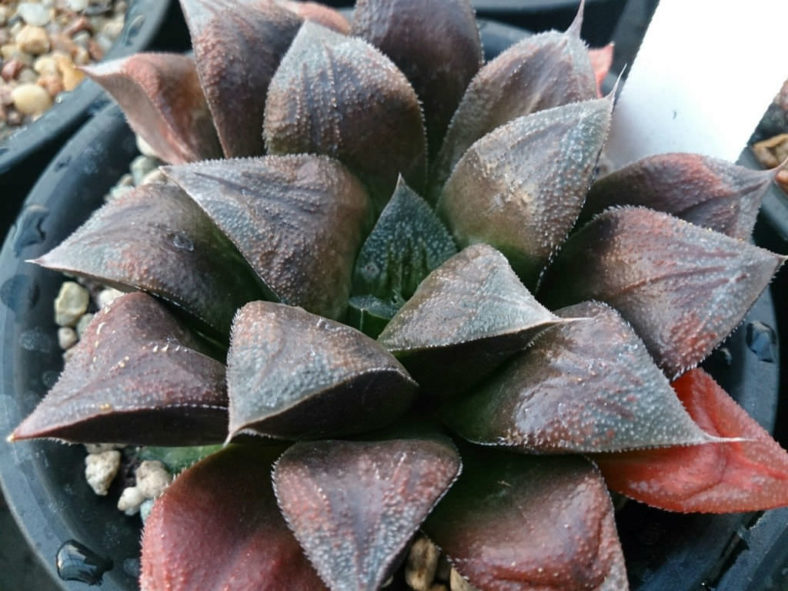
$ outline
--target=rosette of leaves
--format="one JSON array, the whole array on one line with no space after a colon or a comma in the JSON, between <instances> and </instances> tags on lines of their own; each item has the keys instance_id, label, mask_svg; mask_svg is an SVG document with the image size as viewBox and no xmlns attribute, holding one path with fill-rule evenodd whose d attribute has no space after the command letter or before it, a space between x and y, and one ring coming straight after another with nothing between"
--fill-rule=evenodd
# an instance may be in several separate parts
<instances>
[{"instance_id":1,"label":"rosette of leaves","mask_svg":"<svg viewBox=\"0 0 788 591\"><path fill-rule=\"evenodd\" d=\"M693 369L737 326L784 259L748 242L762 194L774 177L698 155L656 155L596 180L614 103L599 95L588 49L579 37L580 15L566 33L549 32L526 38L484 65L478 27L468 0L359 0L351 22L324 6L266 1L182 0L195 55L142 54L87 69L123 106L130 124L166 162L167 182L143 186L101 208L69 238L35 263L130 291L97 314L54 387L11 437L176 446L228 444L184 472L157 502L143 529L142 589L377 589L389 578L418 529L443 549L459 573L480 589L622 589L628 584L608 488L669 511L754 511L788 504L788 455L700 369Z\"/></svg>"}]
</instances>

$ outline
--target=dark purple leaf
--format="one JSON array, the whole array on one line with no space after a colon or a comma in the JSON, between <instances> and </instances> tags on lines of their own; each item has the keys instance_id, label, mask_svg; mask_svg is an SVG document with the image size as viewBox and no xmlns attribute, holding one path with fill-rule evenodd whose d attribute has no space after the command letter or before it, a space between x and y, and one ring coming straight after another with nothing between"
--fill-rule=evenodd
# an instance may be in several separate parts
<instances>
[{"instance_id":1,"label":"dark purple leaf","mask_svg":"<svg viewBox=\"0 0 788 591\"><path fill-rule=\"evenodd\" d=\"M262 132L266 93L271 79L302 23L302 19L273 0L181 0L181 5L190 31L198 74L226 157L259 155L264 152Z\"/></svg>"},{"instance_id":2,"label":"dark purple leaf","mask_svg":"<svg viewBox=\"0 0 788 591\"><path fill-rule=\"evenodd\" d=\"M409 82L390 60L361 39L348 37L307 21L296 37L272 80L266 104L265 119L265 142L271 154L318 153L336 157L353 170L368 185L379 210L391 196L399 174L417 191L423 190L426 171L426 139L418 99Z\"/></svg>"},{"instance_id":3,"label":"dark purple leaf","mask_svg":"<svg viewBox=\"0 0 788 591\"><path fill-rule=\"evenodd\" d=\"M233 243L269 289L275 299L332 318L341 318L347 304L354 260L370 222L370 203L363 186L338 162L329 158L311 155L296 155L204 162L164 169L165 173L176 181L197 203Z\"/></svg>"},{"instance_id":4,"label":"dark purple leaf","mask_svg":"<svg viewBox=\"0 0 788 591\"><path fill-rule=\"evenodd\" d=\"M775 171L756 171L707 156L675 153L650 156L614 172L596 181L591 188L583 212L583 217L587 218L613 205L639 205L666 212L697 225L709 228L738 239L746 240L750 238L763 197L775 176Z\"/></svg>"},{"instance_id":5,"label":"dark purple leaf","mask_svg":"<svg viewBox=\"0 0 788 591\"><path fill-rule=\"evenodd\" d=\"M602 300L616 308L633 326L660 367L672 378L698 363L737 326L784 260L784 257L683 221L669 215L644 208L625 207L606 211L598 216L568 240L555 262L548 268L540 289L540 299L555 308L588 299Z\"/></svg>"},{"instance_id":6,"label":"dark purple leaf","mask_svg":"<svg viewBox=\"0 0 788 591\"><path fill-rule=\"evenodd\" d=\"M538 332L563 321L540 305L519 281L503 255L488 245L478 244L467 248L447 261L424 280L414 295L398 312L379 336L379 342L398 357L423 387L441 394L449 394L467 388L501 364L505 359L523 348Z\"/></svg>"},{"instance_id":7,"label":"dark purple leaf","mask_svg":"<svg viewBox=\"0 0 788 591\"><path fill-rule=\"evenodd\" d=\"M591 65L586 45L579 39L580 15L565 34L552 31L528 37L509 48L483 67L470 83L451 122L441 149L431 171L431 195L437 196L458 161L472 144L496 128L516 118L543 110L579 101L589 100L596 97L595 75Z\"/></svg>"},{"instance_id":8,"label":"dark purple leaf","mask_svg":"<svg viewBox=\"0 0 788 591\"><path fill-rule=\"evenodd\" d=\"M299 443L288 449L277 463L274 472L274 486L279 504L296 537L325 582L333 589L376 590L384 583L409 540L438 501L458 476L461 466L459 454L451 443L439 440L397 439L387 441L365 442L328 441Z\"/></svg>"},{"instance_id":9,"label":"dark purple leaf","mask_svg":"<svg viewBox=\"0 0 788 591\"><path fill-rule=\"evenodd\" d=\"M19 425L12 435L15 440L39 437L47 437L80 442L118 442L151 445L195 445L223 441L227 431L227 397L225 389L225 368L221 363L199 352L201 344L151 297L138 292L121 296L97 313L73 352L56 384L30 416Z\"/></svg>"},{"instance_id":10,"label":"dark purple leaf","mask_svg":"<svg viewBox=\"0 0 788 591\"><path fill-rule=\"evenodd\" d=\"M166 589L170 591L217 590L236 591L319 591L325 588L279 512L270 479L271 466L281 447L273 449L255 446L230 446L204 460L181 474L156 502L145 526L142 538L142 569L140 584L142 591Z\"/></svg>"},{"instance_id":11,"label":"dark purple leaf","mask_svg":"<svg viewBox=\"0 0 788 591\"><path fill-rule=\"evenodd\" d=\"M526 286L533 289L542 270L575 223L580 212L610 125L612 100L595 99L543 111L517 119L495 130L472 145L455 167L439 198L437 211L450 227L457 242L462 246L478 242L491 244L503 253Z\"/></svg>"},{"instance_id":12,"label":"dark purple leaf","mask_svg":"<svg viewBox=\"0 0 788 591\"><path fill-rule=\"evenodd\" d=\"M172 163L180 163L221 156L221 149L206 100L201 89L193 58L176 54L152 53L139 53L126 58L100 63L83 69L86 73L112 95L122 108L133 130L145 140L162 160Z\"/></svg>"},{"instance_id":13,"label":"dark purple leaf","mask_svg":"<svg viewBox=\"0 0 788 591\"><path fill-rule=\"evenodd\" d=\"M481 43L473 9L469 0L445 0L426 2L419 0L359 0L356 4L353 17L352 34L361 37L377 47L397 65L412 84L424 107L430 155L436 155L451 118L470 81L483 63Z\"/></svg>"},{"instance_id":14,"label":"dark purple leaf","mask_svg":"<svg viewBox=\"0 0 788 591\"><path fill-rule=\"evenodd\" d=\"M235 318L228 358L228 390L230 401L230 436L245 432L273 437L296 439L341 435L369 430L386 425L406 411L414 397L416 386L402 366L375 341L355 329L293 307L267 302L253 302L241 309Z\"/></svg>"},{"instance_id":15,"label":"dark purple leaf","mask_svg":"<svg viewBox=\"0 0 788 591\"><path fill-rule=\"evenodd\" d=\"M627 587L626 570L613 516L613 508L603 480L596 469L585 459L569 456L524 456L487 451L481 452L463 453L465 464L463 474L425 523L425 531L448 555L454 567L476 587L489 591L581 589L626 591Z\"/></svg>"},{"instance_id":16,"label":"dark purple leaf","mask_svg":"<svg viewBox=\"0 0 788 591\"><path fill-rule=\"evenodd\" d=\"M304 19L314 22L331 29L339 33L346 34L350 34L350 24L343 14L332 8L323 4L308 1L294 0L274 0L280 5L294 12Z\"/></svg>"},{"instance_id":17,"label":"dark purple leaf","mask_svg":"<svg viewBox=\"0 0 788 591\"><path fill-rule=\"evenodd\" d=\"M584 303L558 311L560 317L577 319L539 334L530 346L469 396L445 405L444 417L453 431L474 443L505 446L533 452L588 452L613 451L660 446L706 443L711 440L691 419L677 398L668 381L650 357L644 345L627 323L610 307L597 303Z\"/></svg>"},{"instance_id":18,"label":"dark purple leaf","mask_svg":"<svg viewBox=\"0 0 788 591\"><path fill-rule=\"evenodd\" d=\"M231 243L224 237L197 205L175 186L161 183L142 186L102 207L81 227L57 247L34 262L45 267L92 278L122 288L131 287L152 293L185 309L209 328L221 335L227 335L236 309L251 300L260 299L262 290L258 280Z\"/></svg>"}]
</instances>

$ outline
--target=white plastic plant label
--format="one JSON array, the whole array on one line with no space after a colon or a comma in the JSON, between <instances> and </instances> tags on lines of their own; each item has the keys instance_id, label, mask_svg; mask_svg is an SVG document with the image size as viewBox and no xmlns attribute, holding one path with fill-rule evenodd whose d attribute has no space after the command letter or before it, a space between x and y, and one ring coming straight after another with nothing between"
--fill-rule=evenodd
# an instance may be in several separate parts
<instances>
[{"instance_id":1,"label":"white plastic plant label","mask_svg":"<svg viewBox=\"0 0 788 591\"><path fill-rule=\"evenodd\" d=\"M743 2L728 0L660 0L616 107L607 155L617 167L652 154L668 152L694 152L735 161L771 101L788 75L788 55L785 50L788 18L788 0L750 0Z\"/></svg>"}]
</instances>

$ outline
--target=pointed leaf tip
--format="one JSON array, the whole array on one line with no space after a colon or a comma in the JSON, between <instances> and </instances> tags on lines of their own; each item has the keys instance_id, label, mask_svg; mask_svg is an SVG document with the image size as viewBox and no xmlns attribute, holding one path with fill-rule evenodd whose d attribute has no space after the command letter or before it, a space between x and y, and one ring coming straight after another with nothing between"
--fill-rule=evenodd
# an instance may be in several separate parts
<instances>
[{"instance_id":1,"label":"pointed leaf tip","mask_svg":"<svg viewBox=\"0 0 788 591\"><path fill-rule=\"evenodd\" d=\"M687 372L672 385L689 413L699 426L711 435L728 438L727 442L688 447L636 451L619 454L605 454L594 457L611 489L653 506L673 511L719 513L757 511L788 505L788 453L716 384L713 378L700 368Z\"/></svg>"},{"instance_id":2,"label":"pointed leaf tip","mask_svg":"<svg viewBox=\"0 0 788 591\"><path fill-rule=\"evenodd\" d=\"M284 515L308 556L323 579L332 589L354 589L372 591L381 587L407 543L438 501L458 476L461 466L459 454L450 442L441 440L396 439L372 442L323 441L296 444L286 451L276 465L273 478L278 501Z\"/></svg>"},{"instance_id":3,"label":"pointed leaf tip","mask_svg":"<svg viewBox=\"0 0 788 591\"><path fill-rule=\"evenodd\" d=\"M341 435L369 430L386 425L406 411L414 398L416 385L398 361L372 339L352 328L293 307L267 302L251 302L239 311L234 322L228 360L228 388L230 403L230 435L249 432L277 438L304 439Z\"/></svg>"},{"instance_id":4,"label":"pointed leaf tip","mask_svg":"<svg viewBox=\"0 0 788 591\"><path fill-rule=\"evenodd\" d=\"M451 394L467 388L499 366L508 357L521 349L540 331L559 322L558 318L540 305L520 282L503 255L487 244L477 244L467 248L448 260L425 279L412 297L391 320L379 337L379 342L399 358L423 388L439 394Z\"/></svg>"},{"instance_id":5,"label":"pointed leaf tip","mask_svg":"<svg viewBox=\"0 0 788 591\"><path fill-rule=\"evenodd\" d=\"M180 326L166 310L150 296L137 292L120 297L97 313L73 352L56 384L33 412L12 433L11 440L48 437L77 442L117 442L158 445L194 445L222 441L227 428L227 401L224 365L200 352L200 342Z\"/></svg>"},{"instance_id":6,"label":"pointed leaf tip","mask_svg":"<svg viewBox=\"0 0 788 591\"><path fill-rule=\"evenodd\" d=\"M626 207L607 210L595 218L566 242L557 258L546 271L539 291L540 299L555 308L586 299L596 299L610 303L633 326L658 364L669 377L674 377L698 363L737 326L783 262L782 256L683 221L667 214L640 207Z\"/></svg>"},{"instance_id":7,"label":"pointed leaf tip","mask_svg":"<svg viewBox=\"0 0 788 591\"><path fill-rule=\"evenodd\" d=\"M567 33L572 35L579 39L581 38L581 31L583 23L585 6L585 0L580 0L578 7L578 10L572 22L568 28Z\"/></svg>"},{"instance_id":8,"label":"pointed leaf tip","mask_svg":"<svg viewBox=\"0 0 788 591\"><path fill-rule=\"evenodd\" d=\"M550 453L610 451L659 446L700 444L711 440L690 418L677 399L666 378L653 362L642 342L615 310L601 303L588 302L557 311L564 318L576 317L573 322L564 323L538 335L530 346L469 396L446 404L442 414L452 431L474 443L505 446L528 452Z\"/></svg>"}]
</instances>

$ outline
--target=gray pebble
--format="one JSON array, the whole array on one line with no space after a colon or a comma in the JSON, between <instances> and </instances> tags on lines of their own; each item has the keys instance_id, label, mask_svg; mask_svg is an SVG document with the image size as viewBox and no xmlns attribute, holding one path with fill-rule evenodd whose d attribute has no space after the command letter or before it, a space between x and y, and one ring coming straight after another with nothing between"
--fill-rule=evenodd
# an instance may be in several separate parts
<instances>
[{"instance_id":1,"label":"gray pebble","mask_svg":"<svg viewBox=\"0 0 788 591\"><path fill-rule=\"evenodd\" d=\"M24 2L18 5L17 13L27 24L35 26L44 26L50 22L50 13L49 9L39 3L29 2Z\"/></svg>"},{"instance_id":2,"label":"gray pebble","mask_svg":"<svg viewBox=\"0 0 788 591\"><path fill-rule=\"evenodd\" d=\"M70 10L77 12L85 10L89 4L89 0L67 0L66 4Z\"/></svg>"},{"instance_id":3,"label":"gray pebble","mask_svg":"<svg viewBox=\"0 0 788 591\"><path fill-rule=\"evenodd\" d=\"M60 326L75 326L77 322L87 310L90 299L88 290L76 282L66 280L63 284L55 301L55 322Z\"/></svg>"}]
</instances>

